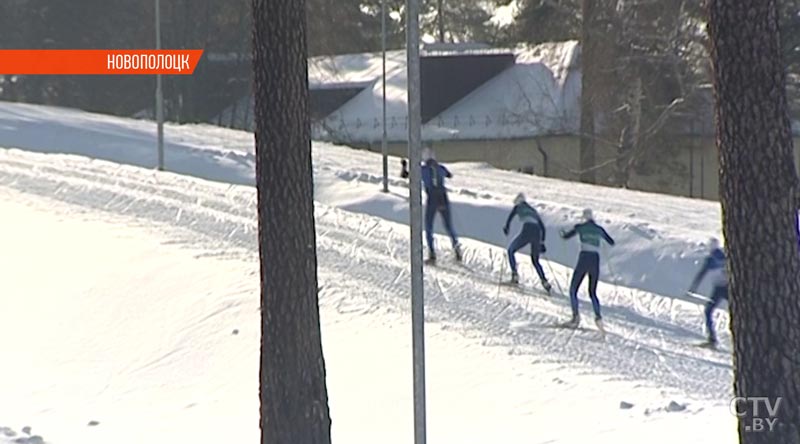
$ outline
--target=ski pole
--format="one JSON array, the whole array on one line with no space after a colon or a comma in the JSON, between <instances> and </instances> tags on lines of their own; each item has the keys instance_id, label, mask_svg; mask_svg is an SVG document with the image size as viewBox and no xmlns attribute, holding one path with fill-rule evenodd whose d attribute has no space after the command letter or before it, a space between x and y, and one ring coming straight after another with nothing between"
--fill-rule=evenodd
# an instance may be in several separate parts
<instances>
[{"instance_id":1,"label":"ski pole","mask_svg":"<svg viewBox=\"0 0 800 444\"><path fill-rule=\"evenodd\" d=\"M607 262L607 266L609 271L612 275L613 278L614 294L616 300L619 300L619 285L620 277L615 271L613 267L610 258ZM608 246L604 244L604 249L607 255L608 250ZM633 298L633 291L631 291L631 295Z\"/></svg>"},{"instance_id":2,"label":"ski pole","mask_svg":"<svg viewBox=\"0 0 800 444\"><path fill-rule=\"evenodd\" d=\"M505 271L505 261L502 260L502 255L501 258L501 271L499 279L498 278L497 291L496 298L499 298L500 296L501 289L503 280L503 276Z\"/></svg>"},{"instance_id":3,"label":"ski pole","mask_svg":"<svg viewBox=\"0 0 800 444\"><path fill-rule=\"evenodd\" d=\"M546 259L546 266L547 266L551 276L552 276L557 288L558 288L559 293L564 294L563 288L561 286L552 267L551 268L550 261Z\"/></svg>"},{"instance_id":4,"label":"ski pole","mask_svg":"<svg viewBox=\"0 0 800 444\"><path fill-rule=\"evenodd\" d=\"M502 283L502 278L503 280L505 270L506 262L502 256L503 255L500 256L501 260L501 270L499 284Z\"/></svg>"}]
</instances>

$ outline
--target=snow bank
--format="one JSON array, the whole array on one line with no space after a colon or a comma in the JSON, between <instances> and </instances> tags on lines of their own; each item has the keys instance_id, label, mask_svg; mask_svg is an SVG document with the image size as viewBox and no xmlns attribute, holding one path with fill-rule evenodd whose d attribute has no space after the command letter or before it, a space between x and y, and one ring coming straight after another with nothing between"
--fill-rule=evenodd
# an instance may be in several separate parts
<instances>
[{"instance_id":1,"label":"snow bank","mask_svg":"<svg viewBox=\"0 0 800 444\"><path fill-rule=\"evenodd\" d=\"M84 112L78 110L17 103L0 102L0 146L8 148L19 148L34 152L72 154L148 168L157 168L157 152L156 125L151 121L137 120ZM232 183L252 183L254 160L252 152L254 141L252 133L232 132L210 125L188 125L182 126L165 124L165 162L167 170L206 179Z\"/></svg>"},{"instance_id":2,"label":"snow bank","mask_svg":"<svg viewBox=\"0 0 800 444\"><path fill-rule=\"evenodd\" d=\"M604 226L616 242L616 247L604 247L601 280L611 283L695 302L701 302L685 293L707 250L708 236L720 236L719 232L700 233L680 227L682 210L675 213L666 226L643 221L634 217L626 217L605 206L600 206L601 212L595 208L597 222ZM400 223L408 223L408 199L404 181L393 180L391 192L387 194L378 191L382 178L368 173L357 174L347 171L339 171L330 176L318 174L315 199L351 211L364 213ZM468 188L452 187L451 196L455 229L460 236L503 247L508 245L519 228L518 220L513 221L508 238L501 232L512 206L513 194L496 194L476 192ZM541 198L529 199L541 214L547 228L545 259L567 266L573 266L579 253L579 244L576 239L562 240L558 233L579 223L582 207L548 200L546 193L537 193ZM628 192L629 197L641 201L645 199L654 210L658 211L657 196L649 194ZM709 282L703 282L698 292L709 295ZM437 234L446 234L438 218L436 224ZM449 248L449 241L439 241L437 248ZM457 176L461 171L459 163L450 166ZM571 187L568 183L549 181L565 188ZM713 217L713 209L709 207L708 218ZM467 170L479 167L465 166ZM468 180L456 182L462 184Z\"/></svg>"}]
</instances>

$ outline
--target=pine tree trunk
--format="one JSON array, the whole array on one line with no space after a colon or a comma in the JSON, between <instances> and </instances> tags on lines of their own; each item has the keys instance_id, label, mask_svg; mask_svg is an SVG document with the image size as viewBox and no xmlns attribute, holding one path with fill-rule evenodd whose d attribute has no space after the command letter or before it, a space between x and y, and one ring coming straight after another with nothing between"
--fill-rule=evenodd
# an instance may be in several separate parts
<instances>
[{"instance_id":1,"label":"pine tree trunk","mask_svg":"<svg viewBox=\"0 0 800 444\"><path fill-rule=\"evenodd\" d=\"M740 403L739 433L741 442L749 444L777 444L800 443L800 269L800 258L798 252L796 200L797 182L785 91L785 73L782 65L775 0L709 0L709 31L713 64L717 125L717 142L720 152L720 185L724 232L729 260L731 326L734 344L734 388L737 397L767 397L773 406L780 400L777 413L771 416L763 403L757 413L752 404ZM759 420L775 420L773 431L756 429Z\"/></svg>"},{"instance_id":2,"label":"pine tree trunk","mask_svg":"<svg viewBox=\"0 0 800 444\"><path fill-rule=\"evenodd\" d=\"M444 0L438 0L437 11L437 19L436 17L438 32L439 40L440 44L445 42L445 35L444 12Z\"/></svg>"},{"instance_id":3,"label":"pine tree trunk","mask_svg":"<svg viewBox=\"0 0 800 444\"><path fill-rule=\"evenodd\" d=\"M593 83L597 77L594 56L596 52L594 38L594 33L592 29L594 13L594 0L582 0L581 67L582 72L581 83L581 102L579 164L580 173L580 181L587 183L595 183L596 177L593 168L596 162L594 141L595 135L595 116L593 92L595 89Z\"/></svg>"},{"instance_id":4,"label":"pine tree trunk","mask_svg":"<svg viewBox=\"0 0 800 444\"><path fill-rule=\"evenodd\" d=\"M260 418L262 444L330 444L330 424L317 295L317 273L308 95L305 0L253 0L253 32L256 145L256 171L258 196L259 250L261 261L261 317Z\"/></svg>"},{"instance_id":5,"label":"pine tree trunk","mask_svg":"<svg viewBox=\"0 0 800 444\"><path fill-rule=\"evenodd\" d=\"M606 152L617 147L611 142L619 137L620 131L613 113L620 105L621 101L618 97L620 89L618 68L619 52L616 48L620 30L615 10L617 0L582 0L583 21L582 26L581 56L582 82L581 90L580 149L580 159L581 181L589 183L598 183L598 172L600 172L600 183L607 183L609 174L597 168L598 152ZM613 167L609 170L613 173Z\"/></svg>"},{"instance_id":6,"label":"pine tree trunk","mask_svg":"<svg viewBox=\"0 0 800 444\"><path fill-rule=\"evenodd\" d=\"M625 1L616 11L618 27L618 31L616 44L617 52L616 63L617 69L613 70L613 78L607 83L612 93L612 112L615 123L611 125L618 138L616 169L614 184L619 187L629 187L635 161L636 152L639 146L643 88L639 57L642 50L636 47L639 14L644 8L642 4Z\"/></svg>"},{"instance_id":7,"label":"pine tree trunk","mask_svg":"<svg viewBox=\"0 0 800 444\"><path fill-rule=\"evenodd\" d=\"M621 90L625 95L623 106L619 117L622 124L616 162L617 174L615 186L629 188L640 142L640 128L642 111L641 107L642 87L642 80L637 68L631 64L627 69L628 73L625 77L624 86Z\"/></svg>"}]
</instances>

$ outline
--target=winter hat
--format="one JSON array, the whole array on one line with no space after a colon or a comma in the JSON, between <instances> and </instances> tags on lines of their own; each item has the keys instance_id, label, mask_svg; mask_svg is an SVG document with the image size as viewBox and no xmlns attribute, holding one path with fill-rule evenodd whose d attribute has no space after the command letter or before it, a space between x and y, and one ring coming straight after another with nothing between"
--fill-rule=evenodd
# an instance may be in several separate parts
<instances>
[{"instance_id":1,"label":"winter hat","mask_svg":"<svg viewBox=\"0 0 800 444\"><path fill-rule=\"evenodd\" d=\"M435 160L435 154L431 148L427 147L422 150L422 160L424 161L431 160Z\"/></svg>"},{"instance_id":2,"label":"winter hat","mask_svg":"<svg viewBox=\"0 0 800 444\"><path fill-rule=\"evenodd\" d=\"M518 193L514 199L514 204L517 205L521 204L521 203L525 202L526 199L524 193Z\"/></svg>"},{"instance_id":3,"label":"winter hat","mask_svg":"<svg viewBox=\"0 0 800 444\"><path fill-rule=\"evenodd\" d=\"M709 249L713 251L714 250L719 249L720 245L720 244L719 240L715 237L711 237L708 242L709 244Z\"/></svg>"},{"instance_id":4,"label":"winter hat","mask_svg":"<svg viewBox=\"0 0 800 444\"><path fill-rule=\"evenodd\" d=\"M589 208L587 208L583 210L582 216L586 221L593 220L593 213L591 209Z\"/></svg>"}]
</instances>

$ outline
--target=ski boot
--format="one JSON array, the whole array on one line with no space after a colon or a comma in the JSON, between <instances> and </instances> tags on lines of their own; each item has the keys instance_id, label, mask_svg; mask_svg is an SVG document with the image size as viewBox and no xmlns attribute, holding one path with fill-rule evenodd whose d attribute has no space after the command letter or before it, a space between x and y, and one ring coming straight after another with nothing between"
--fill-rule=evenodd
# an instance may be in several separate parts
<instances>
[{"instance_id":1,"label":"ski boot","mask_svg":"<svg viewBox=\"0 0 800 444\"><path fill-rule=\"evenodd\" d=\"M512 271L511 278L508 284L515 285L519 283L519 277L517 272Z\"/></svg>"},{"instance_id":2,"label":"ski boot","mask_svg":"<svg viewBox=\"0 0 800 444\"><path fill-rule=\"evenodd\" d=\"M461 262L462 260L462 253L460 244L455 244L454 247L455 257L458 262Z\"/></svg>"},{"instance_id":3,"label":"ski boot","mask_svg":"<svg viewBox=\"0 0 800 444\"><path fill-rule=\"evenodd\" d=\"M435 265L436 263L437 258L435 252L431 251L427 259L425 259L424 263L427 264L431 265Z\"/></svg>"},{"instance_id":4,"label":"ski boot","mask_svg":"<svg viewBox=\"0 0 800 444\"><path fill-rule=\"evenodd\" d=\"M595 320L596 325L599 331L600 331L604 336L606 332L602 318L598 317Z\"/></svg>"},{"instance_id":5,"label":"ski boot","mask_svg":"<svg viewBox=\"0 0 800 444\"><path fill-rule=\"evenodd\" d=\"M580 324L580 316L578 315L574 315L571 320L560 324L561 327L568 328L573 328L573 329L577 328Z\"/></svg>"},{"instance_id":6,"label":"ski boot","mask_svg":"<svg viewBox=\"0 0 800 444\"><path fill-rule=\"evenodd\" d=\"M713 339L708 339L708 340L697 345L697 346L701 348L705 348L713 350L717 350L717 341Z\"/></svg>"},{"instance_id":7,"label":"ski boot","mask_svg":"<svg viewBox=\"0 0 800 444\"><path fill-rule=\"evenodd\" d=\"M548 295L552 296L551 291L552 291L552 287L550 283L546 281L545 280L542 284L543 287L548 294Z\"/></svg>"}]
</instances>

